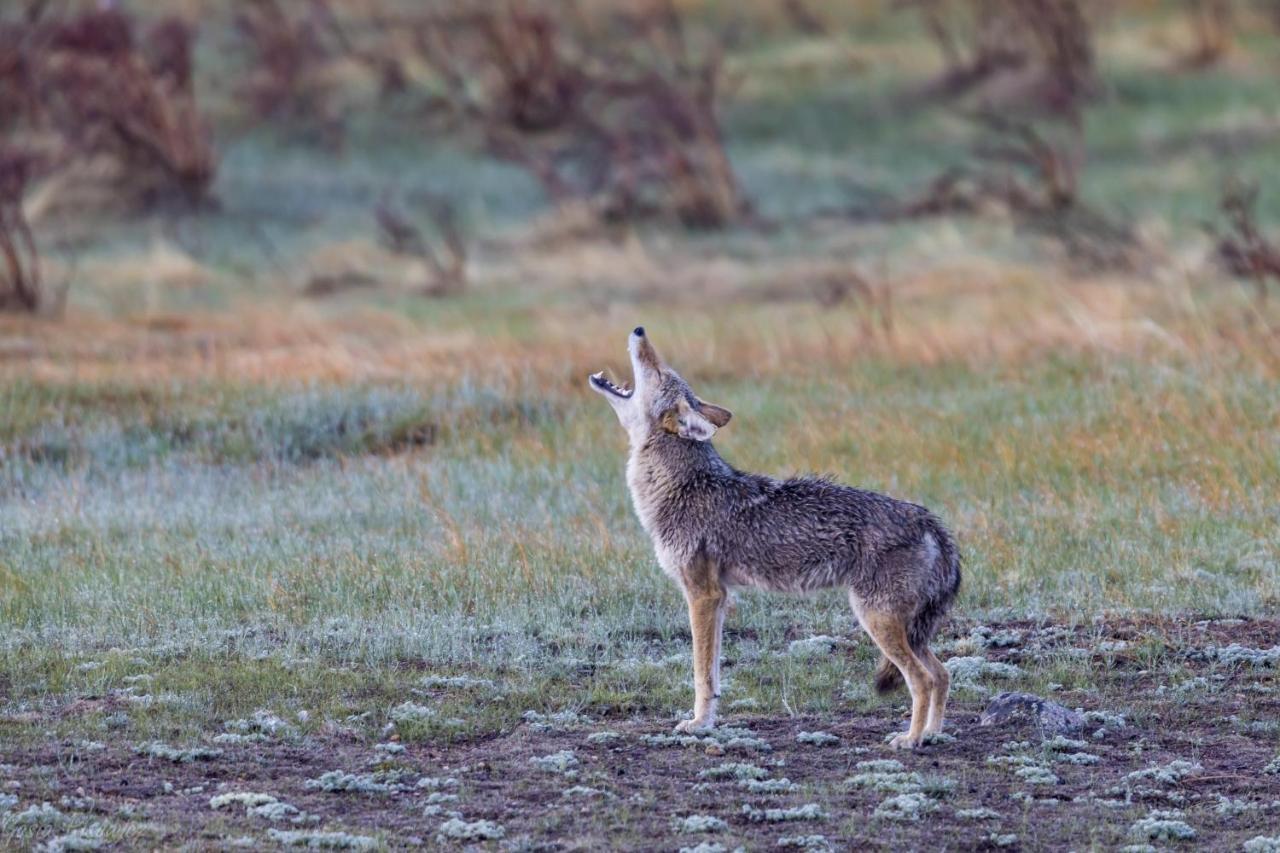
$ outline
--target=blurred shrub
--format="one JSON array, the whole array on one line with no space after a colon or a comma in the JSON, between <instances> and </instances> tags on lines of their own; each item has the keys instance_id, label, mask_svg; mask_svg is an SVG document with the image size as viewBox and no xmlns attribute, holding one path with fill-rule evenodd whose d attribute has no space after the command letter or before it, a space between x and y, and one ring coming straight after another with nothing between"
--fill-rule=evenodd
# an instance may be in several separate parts
<instances>
[{"instance_id":1,"label":"blurred shrub","mask_svg":"<svg viewBox=\"0 0 1280 853\"><path fill-rule=\"evenodd\" d=\"M746 214L748 207L726 151L716 107L725 82L718 45L694 45L675 6L667 2L652 2L616 11L593 10L592 18L515 2L426 17L417 26L416 50L443 82L448 106L493 154L525 167L555 200L589 199L606 218L670 217L690 227L720 227Z\"/></svg>"},{"instance_id":2,"label":"blurred shrub","mask_svg":"<svg viewBox=\"0 0 1280 853\"><path fill-rule=\"evenodd\" d=\"M30 159L17 149L0 145L0 311L38 312L46 305L47 295L42 282L38 250L24 212L22 202L27 183L30 166Z\"/></svg>"},{"instance_id":3,"label":"blurred shrub","mask_svg":"<svg viewBox=\"0 0 1280 853\"><path fill-rule=\"evenodd\" d=\"M1234 42L1235 11L1231 0L1183 0L1195 43L1191 52L1182 61L1187 67L1200 68L1216 65L1231 52ZM1271 4L1274 10L1280 11L1280 5Z\"/></svg>"},{"instance_id":4,"label":"blurred shrub","mask_svg":"<svg viewBox=\"0 0 1280 853\"><path fill-rule=\"evenodd\" d=\"M1042 106L1061 113L1075 113L1081 100L1091 97L1098 89L1091 20L1092 9L1086 0L912 0L910 4L918 9L926 29L944 57L945 71L933 88L939 95L958 96L997 76L1018 72L1030 82L1030 94Z\"/></svg>"},{"instance_id":5,"label":"blurred shrub","mask_svg":"<svg viewBox=\"0 0 1280 853\"><path fill-rule=\"evenodd\" d=\"M329 6L318 0L305 3L282 3L277 0L248 0L238 6L234 19L234 30L248 70L235 91L255 121L273 121L309 129L318 129L325 144L331 148L340 147L345 134L345 115L339 99L340 80L333 68L350 49Z\"/></svg>"},{"instance_id":6,"label":"blurred shrub","mask_svg":"<svg viewBox=\"0 0 1280 853\"><path fill-rule=\"evenodd\" d=\"M1259 189L1257 185L1233 181L1227 184L1222 193L1219 206L1223 220L1223 229L1213 229L1217 240L1216 253L1219 261L1228 272L1237 277L1252 282L1260 302L1267 298L1267 281L1274 278L1280 284L1280 247L1263 234L1256 221L1256 212Z\"/></svg>"},{"instance_id":7,"label":"blurred shrub","mask_svg":"<svg viewBox=\"0 0 1280 853\"><path fill-rule=\"evenodd\" d=\"M393 253L416 258L424 262L429 272L430 278L421 289L425 296L451 296L463 292L468 282L468 256L466 244L455 207L443 198L429 198L427 208L437 240L429 240L418 225L388 199L384 199L374 210L381 244Z\"/></svg>"},{"instance_id":8,"label":"blurred shrub","mask_svg":"<svg viewBox=\"0 0 1280 853\"><path fill-rule=\"evenodd\" d=\"M114 8L62 15L45 12L45 3L29 3L23 16L0 24L0 134L7 145L38 154L30 178L43 178L73 166L94 165L79 172L111 183L113 198L143 204L172 199L198 203L207 199L217 169L210 132L199 112L192 83L192 31L181 19L164 18L143 33L134 17Z\"/></svg>"}]
</instances>

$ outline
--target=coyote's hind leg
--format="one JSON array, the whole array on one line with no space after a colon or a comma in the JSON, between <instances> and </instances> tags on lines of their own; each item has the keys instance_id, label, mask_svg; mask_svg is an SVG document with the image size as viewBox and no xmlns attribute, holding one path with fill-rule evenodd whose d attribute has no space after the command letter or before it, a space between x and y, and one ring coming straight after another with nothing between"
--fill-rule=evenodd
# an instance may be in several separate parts
<instances>
[{"instance_id":1,"label":"coyote's hind leg","mask_svg":"<svg viewBox=\"0 0 1280 853\"><path fill-rule=\"evenodd\" d=\"M918 656L933 674L935 681L930 701L927 721L924 730L927 735L942 732L950 684L950 677L949 673L943 664L932 651L926 646L922 653Z\"/></svg>"},{"instance_id":2,"label":"coyote's hind leg","mask_svg":"<svg viewBox=\"0 0 1280 853\"><path fill-rule=\"evenodd\" d=\"M863 609L855 602L854 609L862 625L881 651L902 673L912 699L912 713L908 731L895 737L889 745L893 748L911 748L919 745L923 735L937 679L934 673L912 650L908 640L906 620L893 612Z\"/></svg>"}]
</instances>

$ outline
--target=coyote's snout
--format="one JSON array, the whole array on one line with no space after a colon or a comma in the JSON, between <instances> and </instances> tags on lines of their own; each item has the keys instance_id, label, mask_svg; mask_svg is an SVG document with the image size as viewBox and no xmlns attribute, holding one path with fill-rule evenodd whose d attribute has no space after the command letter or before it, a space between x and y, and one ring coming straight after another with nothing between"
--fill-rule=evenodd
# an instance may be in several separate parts
<instances>
[{"instance_id":1,"label":"coyote's snout","mask_svg":"<svg viewBox=\"0 0 1280 853\"><path fill-rule=\"evenodd\" d=\"M735 586L796 593L832 587L846 587L856 617L883 654L875 679L882 693L904 680L913 699L910 729L892 740L893 747L915 747L926 733L941 731L950 681L948 673L928 645L960 586L960 559L949 532L937 517L919 505L816 478L777 479L740 472L721 459L709 440L732 419L728 409L703 401L659 356L642 328L636 328L628 340L634 386L617 385L599 372L589 377L591 387L607 399L629 436L628 484L638 518L652 539L661 568L680 584L688 603L693 643L695 704L692 718L676 727L683 731L714 726L720 690L720 642L728 595Z\"/></svg>"}]
</instances>

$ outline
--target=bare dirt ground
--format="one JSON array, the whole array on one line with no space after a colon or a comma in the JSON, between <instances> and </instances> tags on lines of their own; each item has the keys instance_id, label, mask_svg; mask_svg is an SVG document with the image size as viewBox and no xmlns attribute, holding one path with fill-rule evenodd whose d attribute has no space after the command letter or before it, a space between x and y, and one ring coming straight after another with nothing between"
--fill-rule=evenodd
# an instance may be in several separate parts
<instances>
[{"instance_id":1,"label":"bare dirt ground","mask_svg":"<svg viewBox=\"0 0 1280 853\"><path fill-rule=\"evenodd\" d=\"M457 741L377 745L342 727L300 740L224 745L216 758L185 760L139 755L135 744L109 742L90 752L64 741L3 750L8 789L27 800L44 798L62 811L147 824L147 848L217 849L285 843L360 844L360 837L392 847L582 850L748 849L1076 849L1178 844L1238 850L1252 838L1275 835L1280 822L1280 695L1275 664L1266 659L1243 661L1229 649L1266 650L1280 637L1280 620L1223 621L1130 623L1109 629L1108 647L1084 662L1096 686L1052 690L1052 699L1087 712L1084 729L1065 738L1046 738L1028 722L980 726L986 691L957 687L945 739L912 752L890 751L884 737L901 720L902 696L871 713L784 717L729 712L718 736L680 743L666 721L593 718L574 714L530 720L507 732ZM288 807L252 813L250 801L210 805L213 798L238 791L265 794ZM987 648L988 663L1027 664L1027 647ZM1057 629L1058 649L1078 648L1083 633ZM1157 633L1164 651L1154 666L1143 643ZM996 633L1034 631L1029 622L988 627ZM1227 649L1213 660L1203 649Z\"/></svg>"}]
</instances>

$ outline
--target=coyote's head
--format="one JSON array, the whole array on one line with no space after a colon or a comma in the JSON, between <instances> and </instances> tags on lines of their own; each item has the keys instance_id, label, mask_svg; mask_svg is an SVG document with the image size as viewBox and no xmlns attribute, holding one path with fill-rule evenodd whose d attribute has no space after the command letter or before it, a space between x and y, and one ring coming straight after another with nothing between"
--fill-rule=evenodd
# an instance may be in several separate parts
<instances>
[{"instance_id":1,"label":"coyote's head","mask_svg":"<svg viewBox=\"0 0 1280 853\"><path fill-rule=\"evenodd\" d=\"M636 327L629 339L629 351L634 379L634 389L616 385L604 376L603 371L589 377L590 387L607 399L635 445L639 445L656 433L662 432L693 441L707 441L731 419L731 412L725 408L708 403L697 397L682 377L663 362L641 327Z\"/></svg>"}]
</instances>

